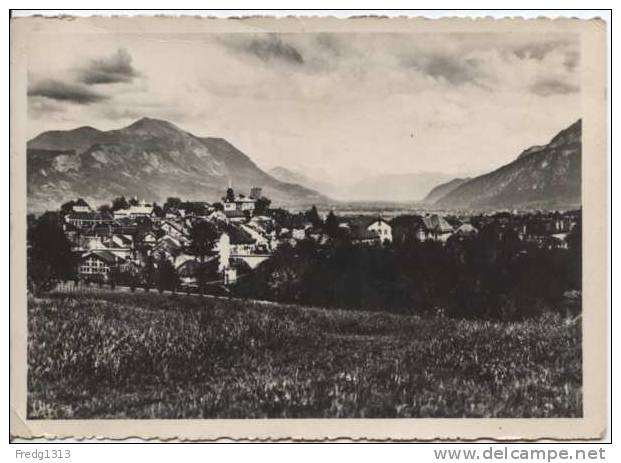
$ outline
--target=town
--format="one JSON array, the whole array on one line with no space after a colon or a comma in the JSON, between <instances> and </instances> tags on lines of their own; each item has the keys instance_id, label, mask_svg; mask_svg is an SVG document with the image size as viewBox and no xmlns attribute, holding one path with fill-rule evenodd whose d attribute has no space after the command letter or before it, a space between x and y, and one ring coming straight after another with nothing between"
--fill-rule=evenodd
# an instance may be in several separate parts
<instances>
[{"instance_id":1,"label":"town","mask_svg":"<svg viewBox=\"0 0 621 463\"><path fill-rule=\"evenodd\" d=\"M418 215L404 214L387 219L378 214L337 216L331 211L322 217L315 206L303 212L293 213L281 208L271 208L271 201L263 195L261 187L253 187L248 195L237 194L230 185L220 202L187 202L171 196L162 206L132 198L120 197L96 209L81 198L64 203L59 212L63 233L70 247L74 279L85 284L93 283L173 290L200 291L220 289L232 284L270 258L276 250L285 245L293 247L306 239L321 245L345 241L353 245L386 247L410 242L437 242L448 248L454 248L483 231L491 229L496 236L511 233L526 246L549 249L568 248L567 236L580 222L581 210L558 212L503 212L443 215L431 212Z\"/></svg>"}]
</instances>

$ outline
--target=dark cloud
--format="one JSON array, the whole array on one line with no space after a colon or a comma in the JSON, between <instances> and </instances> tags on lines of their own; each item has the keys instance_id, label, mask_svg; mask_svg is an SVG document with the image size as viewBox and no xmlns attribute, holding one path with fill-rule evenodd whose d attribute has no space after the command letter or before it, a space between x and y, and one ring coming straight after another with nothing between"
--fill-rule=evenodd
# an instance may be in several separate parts
<instances>
[{"instance_id":1,"label":"dark cloud","mask_svg":"<svg viewBox=\"0 0 621 463\"><path fill-rule=\"evenodd\" d=\"M263 36L255 36L252 40L243 42L229 43L234 48L243 52L254 56L265 62L276 61L296 65L300 65L304 63L304 59L300 51L292 45L284 42L280 36L276 34L266 34Z\"/></svg>"},{"instance_id":2,"label":"dark cloud","mask_svg":"<svg viewBox=\"0 0 621 463\"><path fill-rule=\"evenodd\" d=\"M451 57L443 55L432 55L430 56L422 56L414 58L406 58L404 61L405 65L413 68L437 80L446 82L452 85L461 85L470 83L478 85L481 85L482 74L479 61L475 59L462 59L458 57Z\"/></svg>"},{"instance_id":3,"label":"dark cloud","mask_svg":"<svg viewBox=\"0 0 621 463\"><path fill-rule=\"evenodd\" d=\"M443 78L450 83L456 85L472 82L476 80L475 67L470 64L457 59L439 56L438 56L427 59L423 66L424 72L437 79Z\"/></svg>"},{"instance_id":4,"label":"dark cloud","mask_svg":"<svg viewBox=\"0 0 621 463\"><path fill-rule=\"evenodd\" d=\"M513 53L520 59L535 59L541 61L550 53L554 51L558 51L564 55L564 60L563 64L568 71L573 72L579 64L580 55L575 43L567 41L550 41L552 42L533 43L527 44L513 49Z\"/></svg>"},{"instance_id":5,"label":"dark cloud","mask_svg":"<svg viewBox=\"0 0 621 463\"><path fill-rule=\"evenodd\" d=\"M547 96L563 94L567 94L576 93L579 91L579 87L567 83L557 79L545 79L537 82L530 87L530 91L540 96Z\"/></svg>"},{"instance_id":6,"label":"dark cloud","mask_svg":"<svg viewBox=\"0 0 621 463\"><path fill-rule=\"evenodd\" d=\"M110 57L91 60L88 66L79 71L79 77L81 82L91 85L96 84L129 83L140 74L132 67L132 58L128 51L124 49L120 49Z\"/></svg>"},{"instance_id":7,"label":"dark cloud","mask_svg":"<svg viewBox=\"0 0 621 463\"><path fill-rule=\"evenodd\" d=\"M514 49L513 52L519 59L531 59L542 60L550 52L561 47L567 46L567 43L563 41L551 41L545 42L531 43L519 46Z\"/></svg>"},{"instance_id":8,"label":"dark cloud","mask_svg":"<svg viewBox=\"0 0 621 463\"><path fill-rule=\"evenodd\" d=\"M58 101L69 102L79 104L90 104L102 101L108 98L106 95L96 92L81 84L67 83L61 81L50 79L46 79L33 84L28 90L28 96L42 97Z\"/></svg>"}]
</instances>

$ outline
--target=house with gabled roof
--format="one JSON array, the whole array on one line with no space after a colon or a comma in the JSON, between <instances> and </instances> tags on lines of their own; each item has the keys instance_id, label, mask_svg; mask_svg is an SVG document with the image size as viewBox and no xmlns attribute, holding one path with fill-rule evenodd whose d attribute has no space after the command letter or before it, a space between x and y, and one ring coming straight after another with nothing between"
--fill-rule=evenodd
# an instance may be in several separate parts
<instances>
[{"instance_id":1,"label":"house with gabled roof","mask_svg":"<svg viewBox=\"0 0 621 463\"><path fill-rule=\"evenodd\" d=\"M400 242L404 242L410 239L414 239L418 241L426 241L431 240L445 242L450 237L454 230L445 218L437 214L424 215L426 216L410 215L403 215L394 218L391 222L395 239Z\"/></svg>"},{"instance_id":2,"label":"house with gabled roof","mask_svg":"<svg viewBox=\"0 0 621 463\"><path fill-rule=\"evenodd\" d=\"M255 209L256 201L259 198L254 197L251 191L251 196L247 197L243 194L239 194L233 197L226 196L222 198L222 202L225 212L236 211L247 211L251 212ZM261 189L257 188L254 188L254 194L257 194L257 189L259 194L261 194Z\"/></svg>"},{"instance_id":3,"label":"house with gabled roof","mask_svg":"<svg viewBox=\"0 0 621 463\"><path fill-rule=\"evenodd\" d=\"M153 205L147 204L143 202L137 205L133 205L128 208L114 211L114 218L118 219L123 218L152 217L154 209Z\"/></svg>"},{"instance_id":4,"label":"house with gabled roof","mask_svg":"<svg viewBox=\"0 0 621 463\"><path fill-rule=\"evenodd\" d=\"M433 214L424 216L416 231L416 235L419 240L422 241L432 240L445 242L450 237L454 230L452 226L447 222L445 218L437 214Z\"/></svg>"},{"instance_id":5,"label":"house with gabled roof","mask_svg":"<svg viewBox=\"0 0 621 463\"><path fill-rule=\"evenodd\" d=\"M72 212L90 212L93 210L92 209L88 203L83 199L82 198L78 198L78 200L73 204L72 208Z\"/></svg>"},{"instance_id":6,"label":"house with gabled roof","mask_svg":"<svg viewBox=\"0 0 621 463\"><path fill-rule=\"evenodd\" d=\"M78 267L78 274L81 278L108 281L111 273L114 269L121 271L127 271L131 265L129 261L118 256L107 250L93 250L85 253L81 256Z\"/></svg>"},{"instance_id":7,"label":"house with gabled roof","mask_svg":"<svg viewBox=\"0 0 621 463\"><path fill-rule=\"evenodd\" d=\"M176 222L170 220L166 220L160 224L160 230L166 235L170 236L174 238L182 243L186 243L188 241L189 237L183 225Z\"/></svg>"},{"instance_id":8,"label":"house with gabled roof","mask_svg":"<svg viewBox=\"0 0 621 463\"><path fill-rule=\"evenodd\" d=\"M462 224L455 230L454 235L456 235L466 237L473 237L477 235L478 234L478 230L471 224L466 222Z\"/></svg>"},{"instance_id":9,"label":"house with gabled roof","mask_svg":"<svg viewBox=\"0 0 621 463\"><path fill-rule=\"evenodd\" d=\"M172 260L177 256L183 251L183 245L181 241L172 236L168 235L164 235L164 236L160 238L154 246L153 246L151 254L158 258L163 258Z\"/></svg>"},{"instance_id":10,"label":"house with gabled roof","mask_svg":"<svg viewBox=\"0 0 621 463\"><path fill-rule=\"evenodd\" d=\"M108 212L94 212L71 212L65 216L65 221L70 224L78 228L92 227L98 225L108 225L114 223L114 219Z\"/></svg>"},{"instance_id":11,"label":"house with gabled roof","mask_svg":"<svg viewBox=\"0 0 621 463\"><path fill-rule=\"evenodd\" d=\"M373 243L378 244L386 242L392 242L393 238L392 233L392 226L384 219L378 216L354 216L356 217L346 218L344 222L339 225L349 230L353 242L369 244Z\"/></svg>"},{"instance_id":12,"label":"house with gabled roof","mask_svg":"<svg viewBox=\"0 0 621 463\"><path fill-rule=\"evenodd\" d=\"M232 222L242 222L246 220L247 218L246 214L241 210L233 209L235 210L225 210L224 213L226 215L227 219L231 221Z\"/></svg>"}]
</instances>

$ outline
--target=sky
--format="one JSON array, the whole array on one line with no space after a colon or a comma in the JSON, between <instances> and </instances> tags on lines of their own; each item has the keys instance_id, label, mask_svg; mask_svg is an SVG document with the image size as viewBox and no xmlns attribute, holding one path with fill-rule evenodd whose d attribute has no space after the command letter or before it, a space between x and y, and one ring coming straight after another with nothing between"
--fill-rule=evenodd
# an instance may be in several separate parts
<instances>
[{"instance_id":1,"label":"sky","mask_svg":"<svg viewBox=\"0 0 621 463\"><path fill-rule=\"evenodd\" d=\"M313 33L278 34L262 33L193 34L142 34L34 35L28 46L28 133L30 138L46 130L70 129L86 125L105 130L121 128L142 117L163 118L198 136L225 137L264 169L280 166L301 170L324 180L350 182L372 174L434 172L476 175L512 161L527 146L546 143L557 133L580 117L580 44L578 35L518 33L497 34L453 33Z\"/></svg>"}]
</instances>

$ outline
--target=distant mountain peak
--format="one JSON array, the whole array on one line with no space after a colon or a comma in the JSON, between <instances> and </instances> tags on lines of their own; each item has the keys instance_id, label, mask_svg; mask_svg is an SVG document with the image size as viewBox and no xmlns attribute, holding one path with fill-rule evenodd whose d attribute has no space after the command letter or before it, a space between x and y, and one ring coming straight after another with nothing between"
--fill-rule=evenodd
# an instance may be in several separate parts
<instances>
[{"instance_id":1,"label":"distant mountain peak","mask_svg":"<svg viewBox=\"0 0 621 463\"><path fill-rule=\"evenodd\" d=\"M101 132L97 129L91 126L82 126L75 129L74 128L74 132L79 133L97 133Z\"/></svg>"},{"instance_id":2,"label":"distant mountain peak","mask_svg":"<svg viewBox=\"0 0 621 463\"><path fill-rule=\"evenodd\" d=\"M147 117L143 117L121 130L128 131L134 131L151 132L164 130L168 131L169 130L182 131L181 129L172 123L164 120L153 118Z\"/></svg>"}]
</instances>

